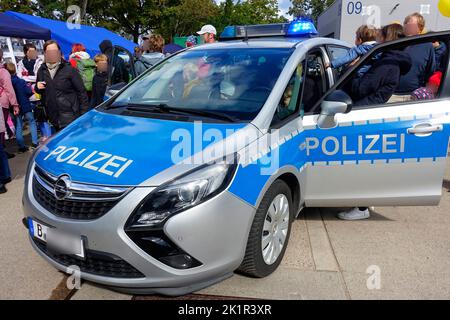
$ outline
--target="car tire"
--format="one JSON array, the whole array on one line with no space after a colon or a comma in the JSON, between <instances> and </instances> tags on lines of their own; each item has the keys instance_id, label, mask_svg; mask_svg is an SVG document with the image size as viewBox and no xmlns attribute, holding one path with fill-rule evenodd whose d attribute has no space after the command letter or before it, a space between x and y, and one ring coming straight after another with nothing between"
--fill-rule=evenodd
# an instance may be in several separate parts
<instances>
[{"instance_id":1,"label":"car tire","mask_svg":"<svg viewBox=\"0 0 450 320\"><path fill-rule=\"evenodd\" d=\"M245 275L258 278L266 277L276 270L278 266L281 262L288 244L294 213L291 190L287 184L281 180L276 180L267 191L262 200L256 212L250 231L245 254L243 261L237 271ZM275 246L282 241L282 246L277 256L270 257L270 249L271 241L266 245L268 237L273 239L272 249L276 252ZM277 205L280 201L287 202L288 208L283 210L278 210L278 216L273 220L271 216L276 212ZM264 241L265 249L263 249L263 237ZM283 242L282 240L283 234L285 237ZM274 225L271 220L276 221ZM272 234L268 229L273 231ZM286 231L283 227L287 227Z\"/></svg>"}]
</instances>

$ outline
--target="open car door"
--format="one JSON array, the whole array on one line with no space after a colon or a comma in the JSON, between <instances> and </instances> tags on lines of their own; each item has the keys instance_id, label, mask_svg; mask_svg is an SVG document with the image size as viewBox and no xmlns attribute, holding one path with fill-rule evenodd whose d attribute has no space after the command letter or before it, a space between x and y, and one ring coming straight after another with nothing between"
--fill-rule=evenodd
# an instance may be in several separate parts
<instances>
[{"instance_id":1,"label":"open car door","mask_svg":"<svg viewBox=\"0 0 450 320\"><path fill-rule=\"evenodd\" d=\"M134 59L131 53L126 49L120 46L115 45L113 48L113 52L112 57L111 66L108 71L108 86L106 94L108 98L112 96L119 91L135 78L136 78L136 73L134 67Z\"/></svg>"},{"instance_id":2,"label":"open car door","mask_svg":"<svg viewBox=\"0 0 450 320\"><path fill-rule=\"evenodd\" d=\"M306 130L303 145L309 164L307 170L307 181L305 193L306 206L329 206L333 207L358 206L437 205L440 201L448 151L450 128L450 70L449 65L450 31L446 31L413 37L379 45L373 49L352 68L344 74L310 111L305 113L303 120L304 126L312 129ZM448 47L442 64L443 77L436 97L430 100L410 101L354 106L346 86L357 76L359 69L377 55L393 50L405 50L415 45L430 44L438 41Z\"/></svg>"}]
</instances>

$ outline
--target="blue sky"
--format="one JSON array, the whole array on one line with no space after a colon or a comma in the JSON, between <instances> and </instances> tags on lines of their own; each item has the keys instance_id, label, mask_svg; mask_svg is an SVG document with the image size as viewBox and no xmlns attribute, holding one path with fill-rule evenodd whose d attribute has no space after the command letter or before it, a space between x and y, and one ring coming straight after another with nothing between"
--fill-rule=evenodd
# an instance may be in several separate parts
<instances>
[{"instance_id":1,"label":"blue sky","mask_svg":"<svg viewBox=\"0 0 450 320\"><path fill-rule=\"evenodd\" d=\"M287 16L287 12L289 8L291 5L291 0L278 0L279 7L280 9L280 13ZM224 0L214 0L218 3L222 2Z\"/></svg>"}]
</instances>

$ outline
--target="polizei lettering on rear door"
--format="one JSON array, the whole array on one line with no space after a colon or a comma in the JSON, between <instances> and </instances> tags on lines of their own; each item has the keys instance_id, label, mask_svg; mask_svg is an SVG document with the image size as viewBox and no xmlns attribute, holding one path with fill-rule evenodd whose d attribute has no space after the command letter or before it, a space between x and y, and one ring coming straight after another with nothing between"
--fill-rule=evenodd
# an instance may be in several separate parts
<instances>
[{"instance_id":1,"label":"polizei lettering on rear door","mask_svg":"<svg viewBox=\"0 0 450 320\"><path fill-rule=\"evenodd\" d=\"M74 147L58 146L47 155L44 160L52 159L55 158L56 162L65 163L76 166L81 167L117 178L132 164L133 160L128 159L123 157L95 150L95 151L90 152L85 149Z\"/></svg>"},{"instance_id":2,"label":"polizei lettering on rear door","mask_svg":"<svg viewBox=\"0 0 450 320\"><path fill-rule=\"evenodd\" d=\"M310 156L315 150L327 156L344 155L362 155L385 154L400 154L405 152L405 134L385 134L381 135L361 135L354 137L352 142L347 136L338 137L332 136L328 136L321 139L314 137L306 137L304 147L306 150L307 156Z\"/></svg>"}]
</instances>

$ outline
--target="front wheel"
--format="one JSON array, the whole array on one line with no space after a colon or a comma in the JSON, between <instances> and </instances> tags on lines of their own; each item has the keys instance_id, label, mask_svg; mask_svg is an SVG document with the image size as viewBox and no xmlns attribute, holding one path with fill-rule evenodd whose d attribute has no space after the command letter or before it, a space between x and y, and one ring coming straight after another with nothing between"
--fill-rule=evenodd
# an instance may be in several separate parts
<instances>
[{"instance_id":1,"label":"front wheel","mask_svg":"<svg viewBox=\"0 0 450 320\"><path fill-rule=\"evenodd\" d=\"M238 270L240 272L250 276L261 278L267 276L276 270L284 255L289 239L293 217L293 212L292 197L290 189L284 181L276 180L268 190L264 196L257 210L253 221L248 240L244 259Z\"/></svg>"}]
</instances>

